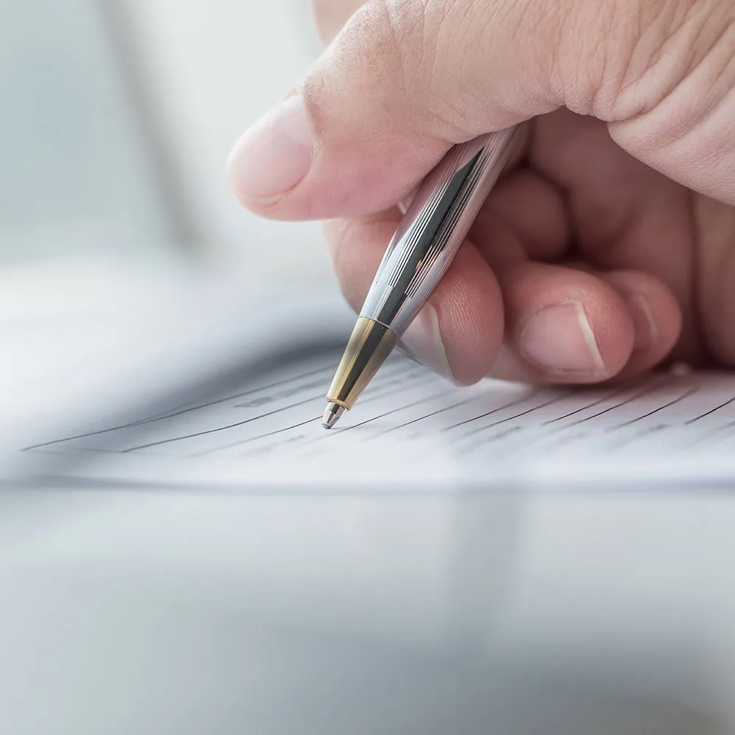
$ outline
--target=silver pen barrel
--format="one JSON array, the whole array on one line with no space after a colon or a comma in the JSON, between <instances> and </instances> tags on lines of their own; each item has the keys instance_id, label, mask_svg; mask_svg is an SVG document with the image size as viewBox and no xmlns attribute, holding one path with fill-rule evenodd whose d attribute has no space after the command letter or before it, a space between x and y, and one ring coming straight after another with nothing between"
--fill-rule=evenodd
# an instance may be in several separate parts
<instances>
[{"instance_id":1,"label":"silver pen barrel","mask_svg":"<svg viewBox=\"0 0 735 735\"><path fill-rule=\"evenodd\" d=\"M450 265L489 193L508 161L521 128L515 127L482 136L453 148L422 183L386 251L365 301L356 325L327 395L328 405L322 422L327 429L332 427L345 409L349 410L415 318Z\"/></svg>"},{"instance_id":2,"label":"silver pen barrel","mask_svg":"<svg viewBox=\"0 0 735 735\"><path fill-rule=\"evenodd\" d=\"M359 316L370 319L391 329L400 337L425 303L451 263L494 184L502 172L512 151L514 140L520 129L515 127L486 135L452 149L423 182L388 247Z\"/></svg>"}]
</instances>

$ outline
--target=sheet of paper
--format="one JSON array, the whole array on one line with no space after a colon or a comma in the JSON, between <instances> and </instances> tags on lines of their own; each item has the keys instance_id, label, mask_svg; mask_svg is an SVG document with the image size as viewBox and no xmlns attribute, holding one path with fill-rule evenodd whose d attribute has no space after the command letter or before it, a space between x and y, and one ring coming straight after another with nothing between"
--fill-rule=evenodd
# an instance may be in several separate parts
<instances>
[{"instance_id":1,"label":"sheet of paper","mask_svg":"<svg viewBox=\"0 0 735 735\"><path fill-rule=\"evenodd\" d=\"M197 395L197 387L223 372L236 371L304 342L338 344L354 323L354 316L340 297L323 286L272 285L267 298L262 295L263 286L234 273L230 275L184 268L168 263L168 267L82 259L78 261L19 267L0 274L3 301L0 318L0 432L0 480L15 476L21 448L108 420L136 420L135 407L165 403L169 393Z\"/></svg>"},{"instance_id":2,"label":"sheet of paper","mask_svg":"<svg viewBox=\"0 0 735 735\"><path fill-rule=\"evenodd\" d=\"M325 392L339 356L322 354L267 374L237 391L203 403L172 405L170 410L81 436L66 436L26 449L25 455L54 472L128 482L247 486L280 485L306 488L360 483L377 488L399 484L422 488L490 486L497 483L560 483L619 480L685 482L735 481L735 376L715 373L660 373L619 385L586 389L533 387L489 380L470 388L456 388L400 355L392 356L358 403L331 432L321 428Z\"/></svg>"}]
</instances>

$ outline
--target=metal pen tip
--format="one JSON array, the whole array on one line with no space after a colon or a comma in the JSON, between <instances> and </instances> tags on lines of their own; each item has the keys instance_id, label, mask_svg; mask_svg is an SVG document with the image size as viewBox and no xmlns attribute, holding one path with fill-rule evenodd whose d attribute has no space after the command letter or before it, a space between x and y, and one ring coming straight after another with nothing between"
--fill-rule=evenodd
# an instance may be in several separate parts
<instances>
[{"instance_id":1,"label":"metal pen tip","mask_svg":"<svg viewBox=\"0 0 735 735\"><path fill-rule=\"evenodd\" d=\"M325 429L331 429L337 422L344 412L344 407L334 402L329 402L324 412L322 420L322 424Z\"/></svg>"}]
</instances>

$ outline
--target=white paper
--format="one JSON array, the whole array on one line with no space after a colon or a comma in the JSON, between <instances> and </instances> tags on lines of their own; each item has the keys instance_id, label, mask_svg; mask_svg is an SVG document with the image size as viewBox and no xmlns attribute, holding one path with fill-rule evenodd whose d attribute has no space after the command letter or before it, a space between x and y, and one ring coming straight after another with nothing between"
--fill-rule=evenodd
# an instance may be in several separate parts
<instances>
[{"instance_id":1,"label":"white paper","mask_svg":"<svg viewBox=\"0 0 735 735\"><path fill-rule=\"evenodd\" d=\"M164 400L171 391L182 396L216 374L271 355L284 345L293 345L299 341L327 339L336 345L355 319L338 296L321 287L322 296L284 286L263 297L263 288L238 277L176 270L142 272L120 263L83 262L6 272L0 280L4 300L0 313L0 409L0 480L36 473L39 457L22 449L109 420L136 420L135 409Z\"/></svg>"},{"instance_id":2,"label":"white paper","mask_svg":"<svg viewBox=\"0 0 735 735\"><path fill-rule=\"evenodd\" d=\"M345 414L336 428L326 432L320 420L338 355L322 354L261 376L258 381L204 404L180 404L157 415L141 415L136 422L83 436L64 436L28 449L25 456L50 459L74 459L57 471L80 477L138 482L255 487L280 484L312 491L315 487L360 484L376 489L397 484L419 489L443 487L483 487L511 483L563 483L600 481L687 482L735 481L735 375L713 373L654 374L625 384L586 389L536 387L488 380L470 388L457 388L400 355L390 358L353 410Z\"/></svg>"},{"instance_id":3,"label":"white paper","mask_svg":"<svg viewBox=\"0 0 735 735\"><path fill-rule=\"evenodd\" d=\"M123 278L118 285L96 272L87 278L74 269L74 278L11 279L0 321L0 347L7 356L0 395L0 478L58 475L124 482L247 488L281 485L306 489L362 484L376 490L397 485L410 489L458 488L530 483L653 482L703 484L735 482L735 375L722 373L675 373L650 375L625 384L588 389L535 387L489 380L470 388L456 388L400 355L392 356L351 412L329 433L320 426L325 394L340 355L317 352L308 359L252 374L249 382L197 401L196 383L222 369L265 356L289 344L344 340L355 318L336 296L275 298L249 293L238 283L186 279L131 285Z\"/></svg>"}]
</instances>

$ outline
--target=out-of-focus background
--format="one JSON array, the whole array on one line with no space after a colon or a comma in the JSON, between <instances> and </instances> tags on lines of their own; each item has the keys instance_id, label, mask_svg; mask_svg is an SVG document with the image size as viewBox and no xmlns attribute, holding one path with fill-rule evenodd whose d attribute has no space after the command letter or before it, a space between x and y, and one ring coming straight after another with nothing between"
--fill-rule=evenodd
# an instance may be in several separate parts
<instances>
[{"instance_id":1,"label":"out-of-focus background","mask_svg":"<svg viewBox=\"0 0 735 735\"><path fill-rule=\"evenodd\" d=\"M0 257L5 265L109 259L142 264L184 259L195 267L236 270L252 281L290 276L306 279L327 277L328 267L316 223L269 223L245 212L229 192L224 173L228 152L240 133L296 82L320 48L308 0L25 0L0 3Z\"/></svg>"}]
</instances>

